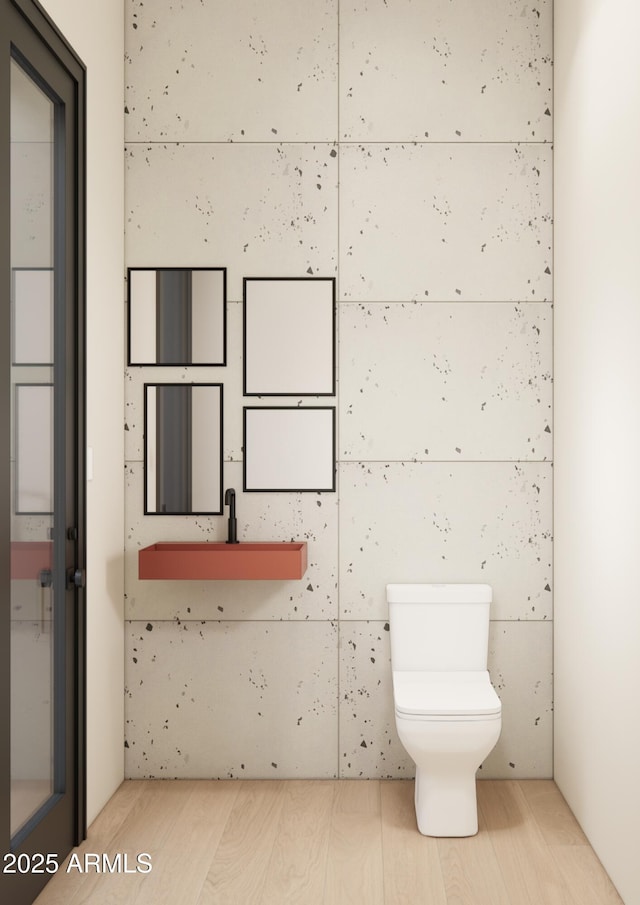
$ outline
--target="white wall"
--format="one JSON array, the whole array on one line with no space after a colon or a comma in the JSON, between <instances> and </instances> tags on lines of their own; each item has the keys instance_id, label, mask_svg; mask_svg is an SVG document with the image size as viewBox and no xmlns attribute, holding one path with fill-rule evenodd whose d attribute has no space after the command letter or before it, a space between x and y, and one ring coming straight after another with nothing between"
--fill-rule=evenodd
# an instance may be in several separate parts
<instances>
[{"instance_id":1,"label":"white wall","mask_svg":"<svg viewBox=\"0 0 640 905\"><path fill-rule=\"evenodd\" d=\"M46 10L87 66L87 299L88 314L87 359L88 445L93 448L94 478L88 485L88 556L87 560L88 686L87 716L88 724L88 821L93 819L123 779L123 507L124 485L122 463L123 382L124 346L122 307L123 285L123 43L123 3L119 0L44 0Z\"/></svg>"},{"instance_id":2,"label":"white wall","mask_svg":"<svg viewBox=\"0 0 640 905\"><path fill-rule=\"evenodd\" d=\"M555 352L555 589L555 778L627 905L640 904L640 863L637 858L640 744L640 593L638 565L640 561L640 305L639 255L640 243L640 58L637 51L640 11L636 0L556 0L555 9L555 267L556 271Z\"/></svg>"}]
</instances>

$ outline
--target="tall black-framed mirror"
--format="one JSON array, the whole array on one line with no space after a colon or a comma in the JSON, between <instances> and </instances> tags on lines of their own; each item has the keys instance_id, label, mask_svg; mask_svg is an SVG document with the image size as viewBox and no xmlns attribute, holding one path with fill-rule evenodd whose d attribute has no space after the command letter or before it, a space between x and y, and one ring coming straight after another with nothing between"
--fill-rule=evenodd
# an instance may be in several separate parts
<instances>
[{"instance_id":1,"label":"tall black-framed mirror","mask_svg":"<svg viewBox=\"0 0 640 905\"><path fill-rule=\"evenodd\" d=\"M144 384L145 435L144 452L144 511L146 515L222 515L223 384Z\"/></svg>"}]
</instances>

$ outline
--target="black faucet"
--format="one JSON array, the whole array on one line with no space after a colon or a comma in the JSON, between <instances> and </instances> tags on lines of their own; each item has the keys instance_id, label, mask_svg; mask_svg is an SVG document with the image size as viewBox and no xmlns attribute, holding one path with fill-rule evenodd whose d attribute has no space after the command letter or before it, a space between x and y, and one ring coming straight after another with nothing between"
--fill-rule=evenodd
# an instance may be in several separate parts
<instances>
[{"instance_id":1,"label":"black faucet","mask_svg":"<svg viewBox=\"0 0 640 905\"><path fill-rule=\"evenodd\" d=\"M231 544L235 544L239 543L237 536L237 524L235 508L235 489L231 488L228 488L225 493L224 503L230 507L228 523L228 538L226 543Z\"/></svg>"}]
</instances>

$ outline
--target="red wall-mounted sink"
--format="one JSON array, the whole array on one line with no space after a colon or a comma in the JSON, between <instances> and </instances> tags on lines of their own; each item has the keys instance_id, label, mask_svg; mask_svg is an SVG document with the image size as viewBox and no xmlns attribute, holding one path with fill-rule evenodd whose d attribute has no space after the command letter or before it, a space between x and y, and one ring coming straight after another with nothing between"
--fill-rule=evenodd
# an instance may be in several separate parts
<instances>
[{"instance_id":1,"label":"red wall-mounted sink","mask_svg":"<svg viewBox=\"0 0 640 905\"><path fill-rule=\"evenodd\" d=\"M155 580L276 580L299 579L304 576L307 566L307 542L285 542L279 543L243 542L236 544L227 544L223 542L201 543L179 542L160 542L139 550L138 559L138 579Z\"/></svg>"}]
</instances>

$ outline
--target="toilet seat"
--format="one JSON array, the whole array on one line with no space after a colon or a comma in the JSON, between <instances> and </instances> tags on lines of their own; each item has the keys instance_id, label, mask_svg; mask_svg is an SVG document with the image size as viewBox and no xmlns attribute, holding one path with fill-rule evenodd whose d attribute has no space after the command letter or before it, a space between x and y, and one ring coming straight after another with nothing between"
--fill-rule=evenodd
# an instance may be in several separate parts
<instances>
[{"instance_id":1,"label":"toilet seat","mask_svg":"<svg viewBox=\"0 0 640 905\"><path fill-rule=\"evenodd\" d=\"M394 702L396 714L399 718L417 720L447 720L466 721L499 719L501 715L501 702L491 684L488 671L464 671L448 672L414 671L393 671Z\"/></svg>"}]
</instances>

